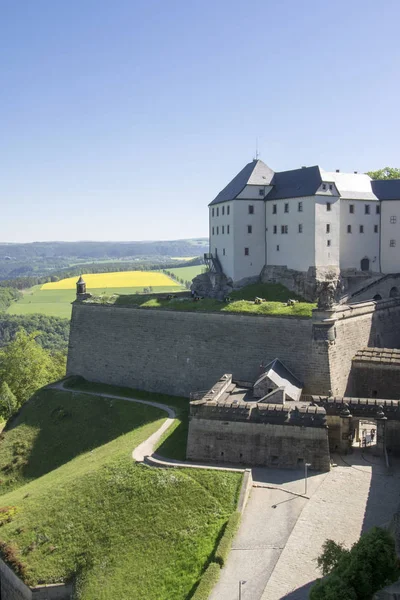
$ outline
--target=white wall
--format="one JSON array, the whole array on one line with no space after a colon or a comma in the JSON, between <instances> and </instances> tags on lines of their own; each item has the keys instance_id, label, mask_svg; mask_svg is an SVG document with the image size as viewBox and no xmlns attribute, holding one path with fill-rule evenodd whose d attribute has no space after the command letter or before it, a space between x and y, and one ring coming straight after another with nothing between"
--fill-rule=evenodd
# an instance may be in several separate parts
<instances>
[{"instance_id":1,"label":"white wall","mask_svg":"<svg viewBox=\"0 0 400 600\"><path fill-rule=\"evenodd\" d=\"M340 237L340 202L337 196L327 195L315 195L315 266L327 266L339 267ZM330 228L330 232L328 234L326 226L329 224ZM329 203L330 205L330 211L326 210ZM328 239L331 243L328 247Z\"/></svg>"},{"instance_id":2,"label":"white wall","mask_svg":"<svg viewBox=\"0 0 400 600\"><path fill-rule=\"evenodd\" d=\"M221 263L223 270L227 277L233 278L234 274L234 254L233 249L234 245L233 224L233 206L236 201L230 201L209 207L210 223L209 240L210 238L210 252L215 256L217 251L218 257ZM214 209L214 217L212 217L212 209ZM226 213L229 205L229 215ZM222 233L222 227L224 227L224 233ZM228 229L229 224L229 234L227 233ZM218 217L217 214L217 207L218 209ZM218 235L217 233L218 226Z\"/></svg>"},{"instance_id":3,"label":"white wall","mask_svg":"<svg viewBox=\"0 0 400 600\"><path fill-rule=\"evenodd\" d=\"M247 277L259 275L265 264L265 201L260 196L260 200L237 200L233 201L234 225L234 272L232 277L235 282ZM249 206L254 206L254 214L249 214ZM248 233L248 225L252 226L252 233ZM249 248L249 255L245 256L245 248Z\"/></svg>"},{"instance_id":4,"label":"white wall","mask_svg":"<svg viewBox=\"0 0 400 600\"><path fill-rule=\"evenodd\" d=\"M313 197L293 198L278 200L271 200L266 202L266 239L267 249L266 256L267 264L283 266L300 271L307 271L309 267L315 265L315 201ZM288 234L281 234L281 225L288 225ZM289 212L285 214L284 209L286 203L289 203ZM302 212L298 212L298 202L302 202ZM273 205L277 205L277 213L273 214ZM299 224L303 225L303 232L299 234ZM275 224L277 228L277 234L273 233Z\"/></svg>"},{"instance_id":5,"label":"white wall","mask_svg":"<svg viewBox=\"0 0 400 600\"><path fill-rule=\"evenodd\" d=\"M381 269L383 273L400 273L400 200L388 200L381 202ZM391 217L396 217L396 223L391 223ZM394 240L396 246L390 246L390 240Z\"/></svg>"},{"instance_id":6,"label":"white wall","mask_svg":"<svg viewBox=\"0 0 400 600\"><path fill-rule=\"evenodd\" d=\"M261 200L265 198L271 189L271 186L249 185L247 185L241 193L236 197L239 199L252 199ZM260 195L260 190L264 192L264 195Z\"/></svg>"},{"instance_id":7,"label":"white wall","mask_svg":"<svg viewBox=\"0 0 400 600\"><path fill-rule=\"evenodd\" d=\"M354 200L340 199L340 269L354 269L361 270L361 259L368 258L370 262L370 271L379 272L380 268L379 259L379 254L380 250L379 246L380 238L379 232L380 224L380 215L376 213L376 208L381 203L371 200ZM365 205L369 205L370 214L365 214ZM350 205L354 205L354 213L350 213ZM351 225L351 233L347 233L348 225ZM378 233L374 233L374 226L378 226ZM360 225L363 225L363 233L360 233Z\"/></svg>"}]
</instances>

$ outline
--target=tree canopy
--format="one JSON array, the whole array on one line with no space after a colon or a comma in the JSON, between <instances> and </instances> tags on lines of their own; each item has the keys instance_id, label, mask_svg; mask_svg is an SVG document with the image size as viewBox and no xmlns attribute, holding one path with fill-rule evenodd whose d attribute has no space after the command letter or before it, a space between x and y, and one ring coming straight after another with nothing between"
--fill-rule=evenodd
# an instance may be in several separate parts
<instances>
[{"instance_id":1,"label":"tree canopy","mask_svg":"<svg viewBox=\"0 0 400 600\"><path fill-rule=\"evenodd\" d=\"M380 179L378 180L385 179L400 179L400 168L386 167L383 168L375 171L366 172L371 178L375 180Z\"/></svg>"}]
</instances>

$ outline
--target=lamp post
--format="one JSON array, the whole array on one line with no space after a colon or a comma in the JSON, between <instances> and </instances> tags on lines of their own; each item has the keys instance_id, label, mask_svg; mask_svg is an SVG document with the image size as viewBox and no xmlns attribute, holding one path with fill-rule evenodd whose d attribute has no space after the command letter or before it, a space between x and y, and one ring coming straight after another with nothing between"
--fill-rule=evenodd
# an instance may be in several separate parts
<instances>
[{"instance_id":1,"label":"lamp post","mask_svg":"<svg viewBox=\"0 0 400 600\"><path fill-rule=\"evenodd\" d=\"M306 462L305 465L305 488L304 495L308 494L307 493L307 479L308 467L311 467L311 464Z\"/></svg>"},{"instance_id":2,"label":"lamp post","mask_svg":"<svg viewBox=\"0 0 400 600\"><path fill-rule=\"evenodd\" d=\"M239 583L239 600L242 600L242 585L243 585L247 582L243 580L240 580Z\"/></svg>"}]
</instances>

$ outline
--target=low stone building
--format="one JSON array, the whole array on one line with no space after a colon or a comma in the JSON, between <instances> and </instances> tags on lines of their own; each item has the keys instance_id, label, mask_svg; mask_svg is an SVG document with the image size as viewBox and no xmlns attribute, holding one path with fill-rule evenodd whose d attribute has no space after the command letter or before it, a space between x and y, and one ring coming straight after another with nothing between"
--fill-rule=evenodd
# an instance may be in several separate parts
<instances>
[{"instance_id":1,"label":"low stone building","mask_svg":"<svg viewBox=\"0 0 400 600\"><path fill-rule=\"evenodd\" d=\"M328 433L325 408L296 402L285 403L285 385L277 387L260 399L253 392L260 393L260 378L254 388L242 386L232 381L232 375L226 374L207 393L194 395L190 405L190 411L187 458L193 460L286 468L302 467L306 462L314 469L321 471L328 471L330 467Z\"/></svg>"},{"instance_id":2,"label":"low stone building","mask_svg":"<svg viewBox=\"0 0 400 600\"><path fill-rule=\"evenodd\" d=\"M371 398L400 399L400 349L376 348L369 347L358 351L352 361L352 366L350 374L350 390L353 396Z\"/></svg>"}]
</instances>

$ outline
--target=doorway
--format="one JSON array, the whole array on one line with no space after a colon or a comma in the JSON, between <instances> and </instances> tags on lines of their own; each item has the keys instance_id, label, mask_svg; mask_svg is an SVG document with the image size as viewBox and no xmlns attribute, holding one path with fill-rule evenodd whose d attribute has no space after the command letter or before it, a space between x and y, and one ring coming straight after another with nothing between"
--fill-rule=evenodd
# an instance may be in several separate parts
<instances>
[{"instance_id":1,"label":"doorway","mask_svg":"<svg viewBox=\"0 0 400 600\"><path fill-rule=\"evenodd\" d=\"M369 271L370 263L370 262L368 258L363 258L361 261L361 271Z\"/></svg>"}]
</instances>

